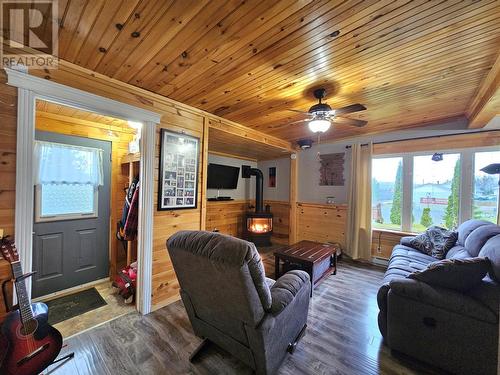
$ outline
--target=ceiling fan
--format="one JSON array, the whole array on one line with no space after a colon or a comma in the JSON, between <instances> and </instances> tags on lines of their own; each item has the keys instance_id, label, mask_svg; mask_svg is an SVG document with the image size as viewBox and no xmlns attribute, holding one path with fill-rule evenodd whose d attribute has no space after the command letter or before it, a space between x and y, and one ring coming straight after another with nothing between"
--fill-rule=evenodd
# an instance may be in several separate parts
<instances>
[{"instance_id":1,"label":"ceiling fan","mask_svg":"<svg viewBox=\"0 0 500 375\"><path fill-rule=\"evenodd\" d=\"M309 129L315 133L322 133L327 131L330 127L332 122L360 127L365 126L368 121L362 120L339 117L341 115L366 110L365 106L361 104L354 104L333 110L330 105L322 102L326 95L326 89L320 88L313 91L314 96L319 102L311 107L307 112L290 109L289 111L301 113L309 116L309 118L289 123L291 124L304 122L308 122Z\"/></svg>"}]
</instances>

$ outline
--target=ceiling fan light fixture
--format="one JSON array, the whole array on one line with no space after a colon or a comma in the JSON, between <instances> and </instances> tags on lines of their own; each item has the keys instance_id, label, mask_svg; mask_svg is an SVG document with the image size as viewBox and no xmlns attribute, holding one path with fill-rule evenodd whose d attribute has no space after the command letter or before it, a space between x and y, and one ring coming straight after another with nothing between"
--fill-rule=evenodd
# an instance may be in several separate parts
<instances>
[{"instance_id":1,"label":"ceiling fan light fixture","mask_svg":"<svg viewBox=\"0 0 500 375\"><path fill-rule=\"evenodd\" d=\"M313 119L315 120L311 120L308 124L309 129L314 133L323 133L327 131L330 127L331 124L329 120L321 119Z\"/></svg>"}]
</instances>

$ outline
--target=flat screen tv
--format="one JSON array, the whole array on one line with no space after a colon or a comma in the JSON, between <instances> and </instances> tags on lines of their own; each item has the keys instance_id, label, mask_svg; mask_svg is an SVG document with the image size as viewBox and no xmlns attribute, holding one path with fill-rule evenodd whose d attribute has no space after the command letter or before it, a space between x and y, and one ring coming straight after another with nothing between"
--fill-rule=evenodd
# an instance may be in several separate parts
<instances>
[{"instance_id":1,"label":"flat screen tv","mask_svg":"<svg viewBox=\"0 0 500 375\"><path fill-rule=\"evenodd\" d=\"M218 164L210 163L208 166L208 177L207 188L212 189L236 189L238 182L240 168Z\"/></svg>"}]
</instances>

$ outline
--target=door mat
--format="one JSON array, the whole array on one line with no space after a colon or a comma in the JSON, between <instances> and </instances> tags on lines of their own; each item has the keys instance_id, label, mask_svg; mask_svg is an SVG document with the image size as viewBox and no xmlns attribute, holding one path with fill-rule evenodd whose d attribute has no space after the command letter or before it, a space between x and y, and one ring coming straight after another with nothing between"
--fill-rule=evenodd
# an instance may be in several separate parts
<instances>
[{"instance_id":1,"label":"door mat","mask_svg":"<svg viewBox=\"0 0 500 375\"><path fill-rule=\"evenodd\" d=\"M49 309L49 324L53 325L95 309L108 304L105 301L96 289L97 288L90 288L76 293L64 296L45 302Z\"/></svg>"}]
</instances>

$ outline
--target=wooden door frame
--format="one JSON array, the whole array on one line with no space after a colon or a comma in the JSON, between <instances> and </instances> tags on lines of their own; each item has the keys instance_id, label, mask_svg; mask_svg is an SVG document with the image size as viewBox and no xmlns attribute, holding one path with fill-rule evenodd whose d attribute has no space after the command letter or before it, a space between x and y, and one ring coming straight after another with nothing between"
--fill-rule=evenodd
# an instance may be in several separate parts
<instances>
[{"instance_id":1,"label":"wooden door frame","mask_svg":"<svg viewBox=\"0 0 500 375\"><path fill-rule=\"evenodd\" d=\"M104 115L143 123L141 134L140 180L141 185L140 192L138 247L138 268L136 308L142 315L151 312L152 271L154 194L154 172L156 127L160 122L161 115L157 113L84 91L30 75L23 66L15 69L5 68L8 77L7 84L16 87L18 91L17 127L16 170L15 225L15 240L19 253L24 272L32 272L33 220L34 209L33 188L33 144L35 137L35 120L36 100L45 100ZM31 296L31 282L28 277L27 281L28 291Z\"/></svg>"}]
</instances>

